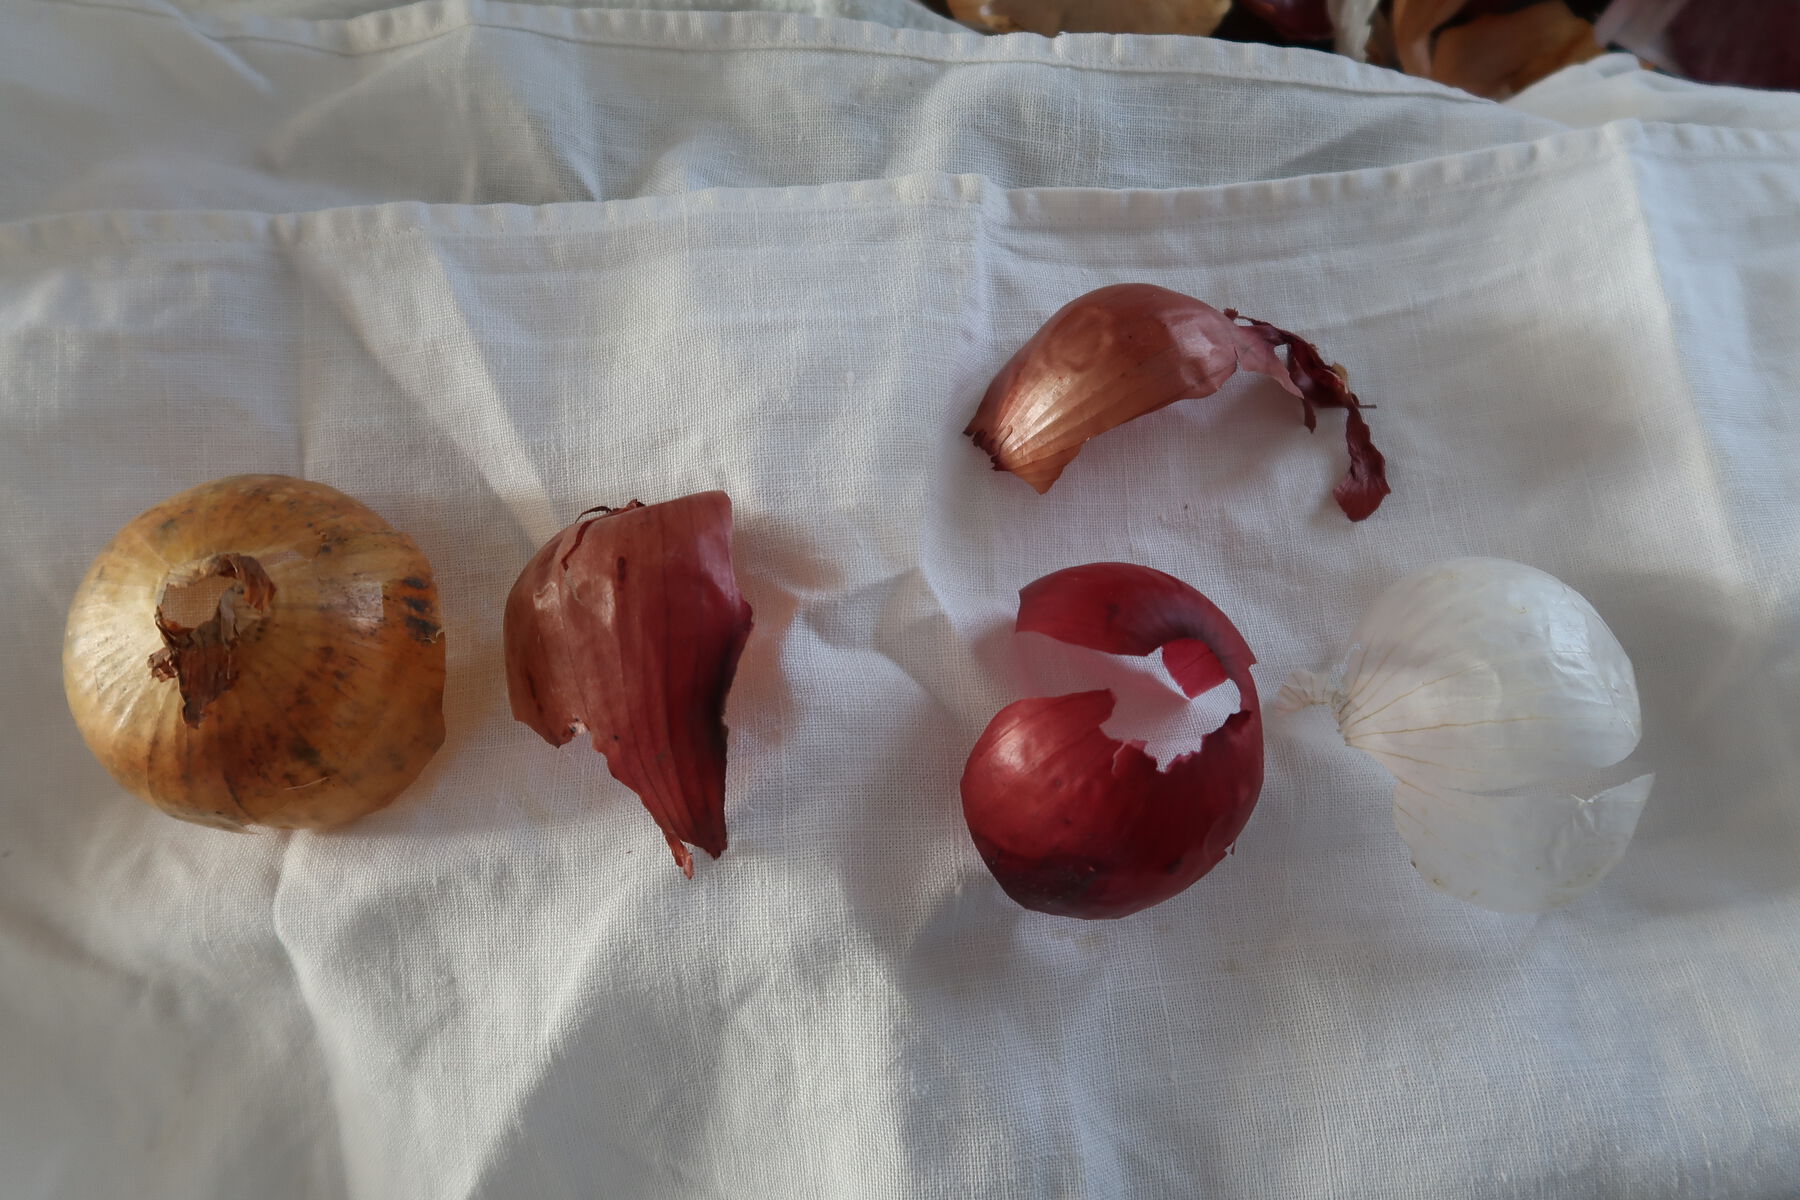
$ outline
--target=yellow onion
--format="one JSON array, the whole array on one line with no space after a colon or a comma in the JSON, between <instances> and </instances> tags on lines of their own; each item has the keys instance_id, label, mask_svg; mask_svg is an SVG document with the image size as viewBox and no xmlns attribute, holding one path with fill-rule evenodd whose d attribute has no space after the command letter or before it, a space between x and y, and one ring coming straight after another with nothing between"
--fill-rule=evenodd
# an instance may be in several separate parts
<instances>
[{"instance_id":1,"label":"yellow onion","mask_svg":"<svg viewBox=\"0 0 1800 1200\"><path fill-rule=\"evenodd\" d=\"M71 605L64 643L64 683L71 711L90 749L124 787L174 817L234 831L251 825L315 829L345 824L384 806L412 782L442 742L445 659L435 585L428 561L413 541L358 501L322 484L274 474L222 478L178 494L130 521L94 560Z\"/></svg>"}]
</instances>

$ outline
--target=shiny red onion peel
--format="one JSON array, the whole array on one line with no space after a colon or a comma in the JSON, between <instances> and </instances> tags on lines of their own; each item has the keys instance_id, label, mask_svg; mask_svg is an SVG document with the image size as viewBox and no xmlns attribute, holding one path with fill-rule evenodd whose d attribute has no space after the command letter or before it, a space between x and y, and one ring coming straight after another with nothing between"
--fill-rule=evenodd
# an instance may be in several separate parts
<instances>
[{"instance_id":1,"label":"shiny red onion peel","mask_svg":"<svg viewBox=\"0 0 1800 1200\"><path fill-rule=\"evenodd\" d=\"M1200 592L1163 572L1129 563L1096 563L1055 572L1022 589L1016 629L1109 653L1142 657L1160 649L1169 674L1190 699L1228 680L1237 686L1240 707L1194 749L1159 768L1140 741L1122 742L1101 731L1116 702L1109 690L1019 700L995 715L970 755L960 784L965 816L982 859L1006 893L1025 908L1080 918L1119 918L1183 892L1222 860L1246 824L1264 779L1261 706L1250 670L1255 657L1228 617Z\"/></svg>"},{"instance_id":2,"label":"shiny red onion peel","mask_svg":"<svg viewBox=\"0 0 1800 1200\"><path fill-rule=\"evenodd\" d=\"M1301 403L1305 427L1316 429L1318 407L1345 408L1349 471L1332 492L1341 510L1354 522L1369 517L1389 492L1383 455L1374 446L1362 411L1367 408L1348 387L1342 369L1327 363L1314 345L1284 329L1155 285L1130 283L1103 287L1075 299L1058 311L1016 352L991 383L965 433L989 456L995 468L1015 473L1041 493L1047 491L1089 438L1180 400L1213 395L1240 368L1269 376Z\"/></svg>"}]
</instances>

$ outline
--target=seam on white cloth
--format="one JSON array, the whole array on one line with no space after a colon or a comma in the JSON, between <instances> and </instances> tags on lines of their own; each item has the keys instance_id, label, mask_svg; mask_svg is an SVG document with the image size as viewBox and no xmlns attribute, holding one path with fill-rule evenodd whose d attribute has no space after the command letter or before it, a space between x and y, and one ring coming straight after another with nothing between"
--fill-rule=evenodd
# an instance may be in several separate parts
<instances>
[{"instance_id":1,"label":"seam on white cloth","mask_svg":"<svg viewBox=\"0 0 1800 1200\"><path fill-rule=\"evenodd\" d=\"M33 0L44 6L95 9L175 21L208 38L289 44L343 57L357 57L410 47L472 27L526 33L575 44L606 44L675 51L826 51L864 53L960 65L1015 64L1127 73L1171 73L1255 79L1367 95L1406 95L1493 107L1495 103L1453 88L1318 51L1178 36L1075 34L1050 39L1028 34L999 35L942 33L798 13L568 8L547 5L490 3L485 0L430 0L350 18L322 19L189 15L103 0Z\"/></svg>"},{"instance_id":2,"label":"seam on white cloth","mask_svg":"<svg viewBox=\"0 0 1800 1200\"><path fill-rule=\"evenodd\" d=\"M473 205L402 202L275 214L238 210L89 210L0 223L0 252L19 255L59 251L74 243L126 246L146 238L170 245L273 241L286 247L317 239L336 244L376 243L418 236L421 223L429 221L432 236L468 238L599 233L685 211L830 213L864 211L879 203L915 208L966 208L991 186L983 176L928 173L849 183L762 188L722 187L677 194L606 201L563 201L539 205L499 204Z\"/></svg>"},{"instance_id":3,"label":"seam on white cloth","mask_svg":"<svg viewBox=\"0 0 1800 1200\"><path fill-rule=\"evenodd\" d=\"M818 185L708 188L686 193L605 201L561 201L544 204L436 204L411 201L276 214L239 210L89 210L0 223L0 252L12 255L61 252L72 244L124 247L147 239L164 244L205 244L271 240L286 247L320 238L336 245L376 243L417 236L423 224L434 237L479 238L598 232L662 218L673 212L857 211L880 205L957 208L1003 198L1016 217L1043 226L1069 219L1091 225L1100 214L1095 200L1109 199L1122 217L1176 220L1189 213L1317 205L1395 189L1428 188L1439 194L1498 186L1579 161L1622 138L1636 151L1699 158L1800 158L1800 135L1656 123L1629 120L1414 163L1202 187L1153 189L1043 187L1007 189L981 175L928 173Z\"/></svg>"}]
</instances>

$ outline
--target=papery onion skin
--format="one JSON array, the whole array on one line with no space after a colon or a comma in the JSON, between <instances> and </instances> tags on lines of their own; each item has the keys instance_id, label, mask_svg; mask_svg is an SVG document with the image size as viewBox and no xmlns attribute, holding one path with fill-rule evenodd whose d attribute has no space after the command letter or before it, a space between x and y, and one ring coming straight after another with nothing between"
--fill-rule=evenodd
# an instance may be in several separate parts
<instances>
[{"instance_id":1,"label":"papery onion skin","mask_svg":"<svg viewBox=\"0 0 1800 1200\"><path fill-rule=\"evenodd\" d=\"M1273 28L1280 36L1298 41L1326 41L1332 38L1334 31L1332 19L1325 0L1238 0L1241 5Z\"/></svg>"},{"instance_id":2,"label":"papery onion skin","mask_svg":"<svg viewBox=\"0 0 1800 1200\"><path fill-rule=\"evenodd\" d=\"M1332 675L1300 671L1283 688L1276 707L1287 711L1318 703L1331 707L1345 742L1372 755L1395 778L1395 822L1421 875L1434 888L1493 911L1536 914L1567 903L1597 884L1624 853L1651 788L1649 774L1585 797L1572 791L1575 780L1623 761L1637 748L1642 718L1632 664L1615 636L1585 597L1545 571L1506 559L1462 558L1434 564L1394 582L1375 599L1350 636L1351 649Z\"/></svg>"},{"instance_id":3,"label":"papery onion skin","mask_svg":"<svg viewBox=\"0 0 1800 1200\"><path fill-rule=\"evenodd\" d=\"M961 782L965 818L982 859L1006 893L1026 909L1093 920L1128 916L1183 892L1225 857L1252 813L1263 779L1263 730L1250 649L1228 618L1199 592L1172 576L1135 564L1099 563L1057 571L1022 589L1017 629L1108 653L1139 656L1161 649L1169 673L1190 698L1228 680L1236 685L1241 707L1191 751L1160 770L1141 742L1120 742L1100 730L1115 706L1112 692L1097 691L1016 701L995 715L969 756Z\"/></svg>"},{"instance_id":4,"label":"papery onion skin","mask_svg":"<svg viewBox=\"0 0 1800 1200\"><path fill-rule=\"evenodd\" d=\"M1493 558L1462 558L1439 563L1401 579L1383 591L1356 626L1341 676L1344 701L1335 708L1346 743L1373 755L1400 779L1470 791L1498 791L1613 765L1632 753L1642 731L1633 665L1615 636L1586 598L1552 575L1525 564Z\"/></svg>"},{"instance_id":5,"label":"papery onion skin","mask_svg":"<svg viewBox=\"0 0 1800 1200\"><path fill-rule=\"evenodd\" d=\"M1504 100L1557 70L1598 57L1606 51L1595 38L1593 23L1577 16L1563 0L1540 0L1523 8L1475 16L1472 20L1441 30L1432 48L1430 78L1493 100Z\"/></svg>"},{"instance_id":6,"label":"papery onion skin","mask_svg":"<svg viewBox=\"0 0 1800 1200\"><path fill-rule=\"evenodd\" d=\"M1307 429L1316 428L1316 407L1345 407L1351 470L1333 492L1340 507L1353 522L1368 518L1389 492L1383 455L1372 445L1359 398L1347 388L1342 370L1326 363L1315 347L1290 332L1162 287L1132 282L1099 288L1068 303L1013 355L989 386L965 433L989 456L996 470L1011 471L1041 493L1049 489L1089 439L1128 421L1181 400L1212 395L1240 368L1269 376L1300 401ZM1286 364L1274 351L1283 348L1290 354Z\"/></svg>"},{"instance_id":7,"label":"papery onion skin","mask_svg":"<svg viewBox=\"0 0 1800 1200\"><path fill-rule=\"evenodd\" d=\"M1335 29L1334 48L1336 52L1360 62L1368 61L1369 45L1373 35L1376 11L1380 6L1380 0L1327 0L1329 15Z\"/></svg>"},{"instance_id":8,"label":"papery onion skin","mask_svg":"<svg viewBox=\"0 0 1800 1200\"><path fill-rule=\"evenodd\" d=\"M1232 0L948 0L949 13L958 21L997 33L1035 33L1045 36L1084 32L1202 36L1212 33L1231 9Z\"/></svg>"},{"instance_id":9,"label":"papery onion skin","mask_svg":"<svg viewBox=\"0 0 1800 1200\"><path fill-rule=\"evenodd\" d=\"M1676 8L1662 38L1678 70L1685 77L1702 82L1752 88L1789 90L1800 89L1800 26L1791 5L1771 4L1764 0L1711 0L1707 3L1691 2Z\"/></svg>"},{"instance_id":10,"label":"papery onion skin","mask_svg":"<svg viewBox=\"0 0 1800 1200\"><path fill-rule=\"evenodd\" d=\"M429 563L415 543L361 503L324 484L275 474L221 478L172 497L129 522L93 562L71 605L64 641L64 681L71 711L90 749L124 787L172 816L219 828L330 829L386 806L415 779L442 742L445 659L437 592ZM242 559L254 561L267 609L232 642L228 675L185 697L157 620L165 585L173 577L200 576L216 566L250 574Z\"/></svg>"},{"instance_id":11,"label":"papery onion skin","mask_svg":"<svg viewBox=\"0 0 1800 1200\"><path fill-rule=\"evenodd\" d=\"M1588 797L1550 785L1497 794L1473 794L1445 788L1422 791L1403 782L1396 785L1394 815L1396 828L1413 853L1413 866L1432 888L1491 911L1515 914L1538 914L1566 905L1592 889L1615 866L1629 846L1655 778L1648 773ZM1507 854L1494 853L1497 846L1508 846Z\"/></svg>"},{"instance_id":12,"label":"papery onion skin","mask_svg":"<svg viewBox=\"0 0 1800 1200\"><path fill-rule=\"evenodd\" d=\"M752 624L752 614L738 587L731 556L732 508L726 492L708 491L657 504L591 510L544 546L521 573L506 602L505 629L507 679L513 714L553 745L561 746L585 729L616 779L637 793L662 830L678 865L691 879L694 866L688 843L717 858L728 846L724 813L727 748L724 705Z\"/></svg>"}]
</instances>

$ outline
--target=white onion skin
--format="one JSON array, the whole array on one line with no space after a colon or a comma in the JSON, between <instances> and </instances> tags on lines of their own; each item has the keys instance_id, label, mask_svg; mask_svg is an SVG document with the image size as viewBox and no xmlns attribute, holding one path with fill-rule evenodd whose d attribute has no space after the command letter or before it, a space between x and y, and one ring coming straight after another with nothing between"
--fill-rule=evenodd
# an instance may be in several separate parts
<instances>
[{"instance_id":1,"label":"white onion skin","mask_svg":"<svg viewBox=\"0 0 1800 1200\"><path fill-rule=\"evenodd\" d=\"M1412 852L1414 866L1431 887L1479 906L1503 913L1542 913L1568 903L1594 887L1625 854L1654 779L1648 773L1590 795L1577 782L1630 757L1641 736L1641 714L1634 672L1626 652L1592 605L1574 589L1541 570L1504 559L1464 558L1438 563L1395 582L1370 605L1352 636L1352 646L1336 673L1298 672L1283 689L1279 706L1290 711L1314 703L1331 706L1346 744L1370 753L1396 780L1394 824Z\"/></svg>"},{"instance_id":2,"label":"white onion skin","mask_svg":"<svg viewBox=\"0 0 1800 1200\"><path fill-rule=\"evenodd\" d=\"M1463 558L1445 561L1395 582L1369 607L1352 636L1334 708L1347 743L1374 756L1397 777L1419 786L1483 792L1533 784L1617 763L1634 750L1642 730L1633 666L1614 635L1586 598L1553 576L1525 564L1491 558Z\"/></svg>"},{"instance_id":3,"label":"white onion skin","mask_svg":"<svg viewBox=\"0 0 1800 1200\"><path fill-rule=\"evenodd\" d=\"M386 806L415 779L442 742L445 656L436 588L428 562L415 543L361 503L323 484L277 475L245 475L216 480L171 497L128 523L94 560L71 603L64 641L64 683L70 710L90 749L124 788L174 817L219 828L329 829ZM275 588L268 612L232 642L239 676L189 724L177 681L154 677L149 661L165 644L155 618L169 576L226 553L254 558Z\"/></svg>"}]
</instances>

